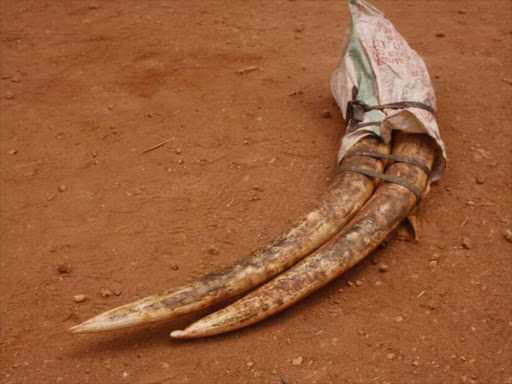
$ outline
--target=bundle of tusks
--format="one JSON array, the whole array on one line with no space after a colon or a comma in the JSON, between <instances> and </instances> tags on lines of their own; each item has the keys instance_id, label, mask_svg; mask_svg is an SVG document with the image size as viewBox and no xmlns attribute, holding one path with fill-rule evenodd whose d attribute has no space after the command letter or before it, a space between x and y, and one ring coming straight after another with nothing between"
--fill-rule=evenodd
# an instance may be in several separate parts
<instances>
[{"instance_id":1,"label":"bundle of tusks","mask_svg":"<svg viewBox=\"0 0 512 384\"><path fill-rule=\"evenodd\" d=\"M436 163L432 181L438 177L436 151L444 149L435 120L435 97L424 63L379 11L362 0L350 0L351 18L351 31L342 51L341 60L333 78L333 93L339 105L348 104L344 114L348 128L340 149L341 163L333 182L324 196L314 208L295 223L293 227L270 243L229 266L213 272L193 282L169 290L159 295L153 295L108 311L71 328L72 333L100 332L163 321L198 311L239 296L233 303L191 324L183 330L176 330L171 333L172 338L195 338L219 334L243 328L276 314L318 290L342 274L376 249L411 212L427 190L435 159ZM392 138L381 139L384 115L393 120L394 127ZM393 109L408 109L407 113L393 116L386 113ZM365 103L378 104L382 93L387 103L370 106ZM357 138L345 148L345 138ZM411 95L422 100L402 101ZM356 86L362 86L361 93Z\"/></svg>"},{"instance_id":2,"label":"bundle of tusks","mask_svg":"<svg viewBox=\"0 0 512 384\"><path fill-rule=\"evenodd\" d=\"M428 184L429 174L433 164L435 151L434 141L426 134L411 134L395 131L391 144L385 144L378 136L365 136L347 152L332 184L323 198L311 211L298 220L289 231L279 236L268 245L257 250L232 265L213 272L195 281L167 291L159 295L153 295L108 311L69 329L74 333L101 332L167 320L197 311L253 290L228 306L196 321L183 330L176 330L171 333L172 338L195 338L219 334L239 329L263 320L285 309L321 288L353 266L379 246L415 207Z\"/></svg>"}]
</instances>

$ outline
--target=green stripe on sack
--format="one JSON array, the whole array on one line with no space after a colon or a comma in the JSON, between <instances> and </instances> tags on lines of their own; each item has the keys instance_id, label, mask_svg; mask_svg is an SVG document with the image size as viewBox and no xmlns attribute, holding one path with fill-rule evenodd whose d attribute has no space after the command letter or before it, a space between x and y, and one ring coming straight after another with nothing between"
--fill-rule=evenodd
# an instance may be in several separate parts
<instances>
[{"instance_id":1,"label":"green stripe on sack","mask_svg":"<svg viewBox=\"0 0 512 384\"><path fill-rule=\"evenodd\" d=\"M359 41L356 25L355 8L357 0L349 0L349 5L351 16L351 28L350 39L348 47L348 51L354 66L358 88L357 98L365 103L369 105L378 105L379 101L376 95L373 78L373 73L370 65ZM383 121L378 111L369 111L366 114L370 121L377 122ZM380 136L380 127L375 126L373 127L367 127Z\"/></svg>"}]
</instances>

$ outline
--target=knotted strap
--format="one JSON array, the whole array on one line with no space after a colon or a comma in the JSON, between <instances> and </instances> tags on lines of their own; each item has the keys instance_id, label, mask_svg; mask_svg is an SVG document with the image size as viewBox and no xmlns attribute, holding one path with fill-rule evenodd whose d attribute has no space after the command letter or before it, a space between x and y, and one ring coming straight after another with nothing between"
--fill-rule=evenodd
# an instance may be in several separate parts
<instances>
[{"instance_id":1,"label":"knotted strap","mask_svg":"<svg viewBox=\"0 0 512 384\"><path fill-rule=\"evenodd\" d=\"M346 120L348 124L348 128L347 130L349 133L354 131L361 127L373 125L380 125L380 122L375 122L363 123L365 113L374 110L393 109L414 108L418 108L426 110L436 116L436 111L426 103L414 101L404 101L370 106L357 98L358 89L355 85L352 89L352 99L347 103Z\"/></svg>"}]
</instances>

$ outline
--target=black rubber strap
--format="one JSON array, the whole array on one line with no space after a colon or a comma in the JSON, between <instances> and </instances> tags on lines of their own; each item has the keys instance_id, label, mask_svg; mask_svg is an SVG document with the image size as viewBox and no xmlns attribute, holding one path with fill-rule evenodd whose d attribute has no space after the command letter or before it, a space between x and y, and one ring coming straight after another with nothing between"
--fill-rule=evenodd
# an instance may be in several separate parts
<instances>
[{"instance_id":1,"label":"black rubber strap","mask_svg":"<svg viewBox=\"0 0 512 384\"><path fill-rule=\"evenodd\" d=\"M427 104L422 102L412 101L404 101L370 106L357 98L358 89L355 85L352 89L352 99L347 103L346 118L349 127L348 131L351 132L366 125L362 124L375 125L380 125L380 122L362 123L365 113L374 110L392 109L415 108L419 108L427 111L436 116L436 110Z\"/></svg>"},{"instance_id":2,"label":"black rubber strap","mask_svg":"<svg viewBox=\"0 0 512 384\"><path fill-rule=\"evenodd\" d=\"M347 131L347 133L350 133L360 128L371 126L379 126L381 125L381 121L377 122L372 122L358 123L354 125L349 125ZM352 121L351 119L350 121Z\"/></svg>"},{"instance_id":3,"label":"black rubber strap","mask_svg":"<svg viewBox=\"0 0 512 384\"><path fill-rule=\"evenodd\" d=\"M400 178L385 174L361 168L347 166L343 166L338 169L338 173L345 171L348 171L362 174L367 176L381 179L385 181L397 184L402 186L408 189L413 192L417 199L418 204L421 199L421 193L419 189L414 185Z\"/></svg>"},{"instance_id":4,"label":"black rubber strap","mask_svg":"<svg viewBox=\"0 0 512 384\"><path fill-rule=\"evenodd\" d=\"M355 150L345 155L345 158L356 155L369 156L369 157L387 159L392 160L396 162L407 163L415 166L420 169L426 174L429 179L430 177L430 171L427 166L412 158L404 156L390 154L386 154L373 151Z\"/></svg>"},{"instance_id":5,"label":"black rubber strap","mask_svg":"<svg viewBox=\"0 0 512 384\"><path fill-rule=\"evenodd\" d=\"M409 107L423 109L427 111L436 116L436 111L430 106L425 103L412 101L403 101L401 102L396 102L385 104L378 105L374 106L369 106L367 110L373 110L380 109L378 110L387 109L394 109L411 108Z\"/></svg>"}]
</instances>

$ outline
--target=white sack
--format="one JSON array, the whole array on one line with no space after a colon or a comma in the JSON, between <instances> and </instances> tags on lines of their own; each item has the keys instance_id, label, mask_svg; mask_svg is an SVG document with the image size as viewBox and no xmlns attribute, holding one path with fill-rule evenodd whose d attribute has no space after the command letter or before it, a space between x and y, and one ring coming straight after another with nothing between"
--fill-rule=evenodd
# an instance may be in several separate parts
<instances>
[{"instance_id":1,"label":"white sack","mask_svg":"<svg viewBox=\"0 0 512 384\"><path fill-rule=\"evenodd\" d=\"M351 25L345 37L339 62L331 78L331 90L346 120L347 103L352 99L352 88L356 85L359 90L356 98L371 106L403 101L422 102L436 109L435 93L424 62L397 31L390 21L385 18L381 12L363 0L350 0ZM348 149L363 137L374 134L379 136L386 142L390 142L392 130L400 130L413 133L426 133L435 140L439 148L430 181L437 181L445 167L446 155L445 146L441 138L435 117L426 110L418 108L373 110L365 113L364 122L380 122L380 126L363 127L344 135L338 157L340 162Z\"/></svg>"}]
</instances>

